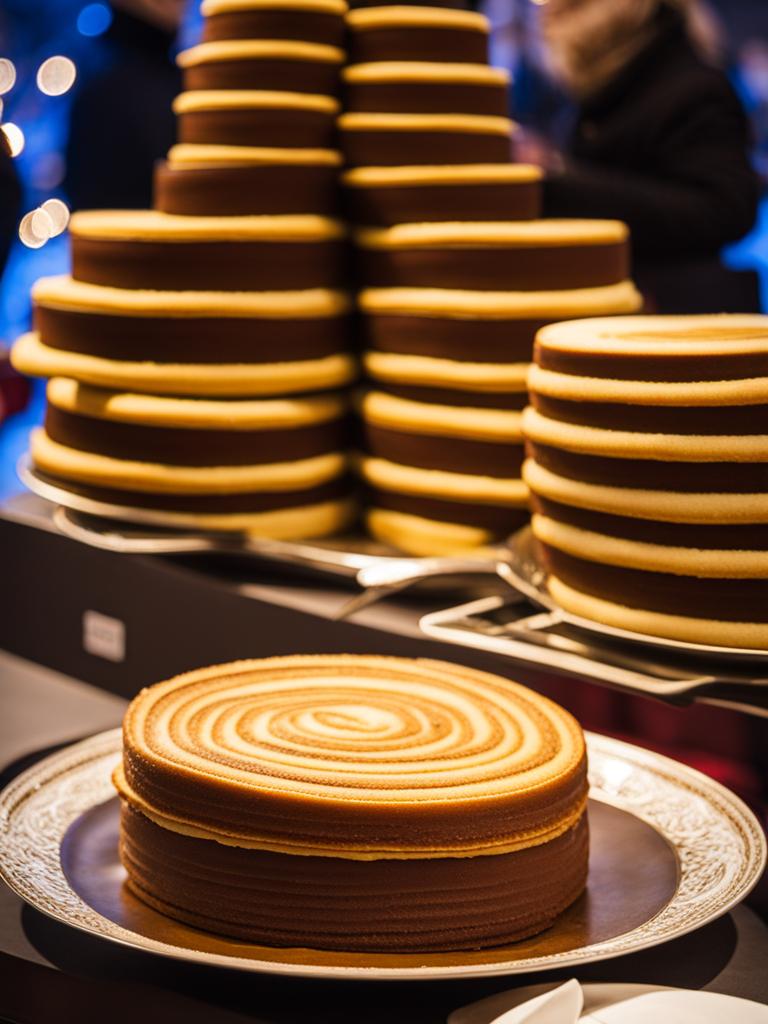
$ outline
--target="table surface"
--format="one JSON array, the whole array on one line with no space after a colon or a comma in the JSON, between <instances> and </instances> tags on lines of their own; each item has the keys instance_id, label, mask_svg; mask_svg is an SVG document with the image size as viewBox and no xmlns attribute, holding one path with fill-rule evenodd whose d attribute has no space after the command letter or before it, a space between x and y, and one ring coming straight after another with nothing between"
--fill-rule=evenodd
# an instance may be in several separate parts
<instances>
[{"instance_id":1,"label":"table surface","mask_svg":"<svg viewBox=\"0 0 768 1024\"><path fill-rule=\"evenodd\" d=\"M250 1021L289 1024L312 1021L321 1024L391 1024L439 1024L451 1010L497 991L575 976L581 981L643 983L705 989L768 1003L768 927L745 905L690 936L627 957L558 972L471 981L392 983L301 981L189 965L118 947L63 926L26 907L0 883L0 1020L32 1024L68 1021L108 1020L110 1024L139 1017L142 1024L183 1020L187 1024ZM0 651L0 782L5 782L42 750L118 725L126 702L117 697Z\"/></svg>"}]
</instances>

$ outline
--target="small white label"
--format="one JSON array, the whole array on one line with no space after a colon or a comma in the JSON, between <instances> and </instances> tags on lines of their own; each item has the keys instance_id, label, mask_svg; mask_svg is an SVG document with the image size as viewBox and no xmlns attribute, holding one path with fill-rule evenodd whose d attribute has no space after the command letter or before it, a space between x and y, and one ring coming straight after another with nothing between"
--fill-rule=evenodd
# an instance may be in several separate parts
<instances>
[{"instance_id":1,"label":"small white label","mask_svg":"<svg viewBox=\"0 0 768 1024\"><path fill-rule=\"evenodd\" d=\"M113 662L121 662L125 660L126 642L126 635L125 624L120 620L92 610L86 610L83 615L83 646L86 652Z\"/></svg>"}]
</instances>

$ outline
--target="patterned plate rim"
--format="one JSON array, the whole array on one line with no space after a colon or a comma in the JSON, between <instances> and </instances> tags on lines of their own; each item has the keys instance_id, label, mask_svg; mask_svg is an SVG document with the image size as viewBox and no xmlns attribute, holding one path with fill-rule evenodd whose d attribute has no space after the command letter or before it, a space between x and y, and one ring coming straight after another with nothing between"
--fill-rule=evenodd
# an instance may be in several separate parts
<instances>
[{"instance_id":1,"label":"patterned plate rim","mask_svg":"<svg viewBox=\"0 0 768 1024\"><path fill-rule=\"evenodd\" d=\"M121 752L121 730L116 729L96 735L48 757L14 779L0 795L0 876L28 905L65 924L122 945L176 959L257 972L317 978L384 980L429 980L527 973L604 960L648 948L691 932L718 918L742 900L758 881L766 862L766 838L755 816L734 793L692 768L638 746L587 732L592 797L634 814L657 829L676 850L680 874L677 891L669 903L653 918L623 935L565 952L495 963L440 966L370 967L284 963L207 953L151 939L117 925L87 905L70 887L60 864L60 843L67 828L79 815L114 795L109 775Z\"/></svg>"}]
</instances>

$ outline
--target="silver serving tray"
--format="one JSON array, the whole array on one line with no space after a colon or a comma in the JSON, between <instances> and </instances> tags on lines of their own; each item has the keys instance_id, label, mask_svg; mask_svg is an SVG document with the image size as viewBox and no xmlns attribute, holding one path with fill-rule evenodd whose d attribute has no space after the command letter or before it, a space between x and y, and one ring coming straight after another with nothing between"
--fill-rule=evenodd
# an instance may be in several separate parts
<instances>
[{"instance_id":1,"label":"silver serving tray","mask_svg":"<svg viewBox=\"0 0 768 1024\"><path fill-rule=\"evenodd\" d=\"M129 895L121 886L124 875L117 856L117 803L110 776L121 755L121 732L115 728L54 754L20 775L0 795L0 876L30 906L67 925L118 944L175 959L243 970L316 978L384 980L425 980L529 973L608 959L655 946L705 926L741 901L760 878L766 859L766 839L755 817L733 793L697 771L653 752L595 734L587 734L590 782L591 854L587 894L545 933L504 948L468 953L410 955L333 953L307 949L272 949L250 946L187 928L181 934L174 922L140 905L131 916ZM73 844L80 842L80 860L87 865L86 879L75 880ZM613 923L601 933L594 928L599 919Z\"/></svg>"}]
</instances>

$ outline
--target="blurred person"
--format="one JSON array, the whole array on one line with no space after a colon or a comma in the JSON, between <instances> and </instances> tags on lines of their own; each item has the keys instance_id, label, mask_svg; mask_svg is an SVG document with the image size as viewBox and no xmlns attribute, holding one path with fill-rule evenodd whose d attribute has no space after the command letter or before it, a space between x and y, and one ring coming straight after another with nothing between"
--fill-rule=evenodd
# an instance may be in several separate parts
<instances>
[{"instance_id":1,"label":"blurred person","mask_svg":"<svg viewBox=\"0 0 768 1024\"><path fill-rule=\"evenodd\" d=\"M727 270L720 265L719 249L750 231L756 218L759 188L749 155L751 141L748 119L724 72L716 66L718 39L714 24L694 0L548 0L540 7L541 26L552 67L577 102L576 121L561 161L555 154L540 161L548 167L544 192L545 216L619 218L631 229L635 277L647 298L649 311L684 313L759 310L757 275Z\"/></svg>"},{"instance_id":2,"label":"blurred person","mask_svg":"<svg viewBox=\"0 0 768 1024\"><path fill-rule=\"evenodd\" d=\"M147 208L152 203L152 172L155 161L163 157L175 140L176 125L171 106L173 99L181 90L181 77L172 57L172 47L183 16L186 0L111 0L114 21L98 45L105 47L103 67L81 84L74 99L67 152L67 174L65 186L74 208Z\"/></svg>"}]
</instances>

